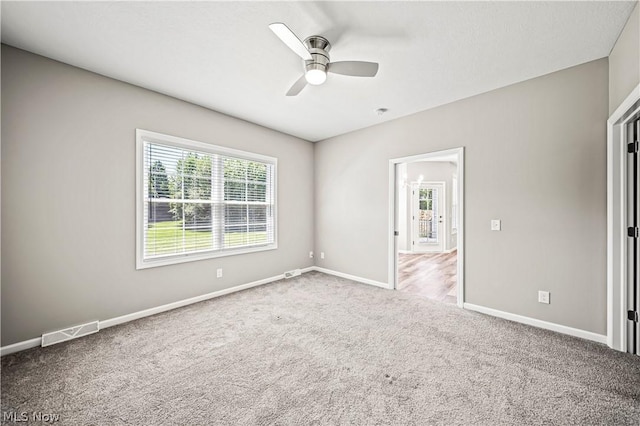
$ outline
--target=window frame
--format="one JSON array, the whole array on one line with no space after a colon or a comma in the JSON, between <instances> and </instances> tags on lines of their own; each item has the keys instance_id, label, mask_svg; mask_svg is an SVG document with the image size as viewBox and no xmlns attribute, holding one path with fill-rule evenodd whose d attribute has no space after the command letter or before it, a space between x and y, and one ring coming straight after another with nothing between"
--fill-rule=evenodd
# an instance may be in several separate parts
<instances>
[{"instance_id":1,"label":"window frame","mask_svg":"<svg viewBox=\"0 0 640 426\"><path fill-rule=\"evenodd\" d=\"M277 158L179 137L159 133L141 129L136 129L136 270L215 258L278 249L277 204ZM177 254L153 258L145 258L145 181L144 150L145 142L171 146L176 148L232 157L244 160L266 163L273 165L273 171L271 175L273 203L273 233L274 239L273 243L243 247L211 250Z\"/></svg>"}]
</instances>

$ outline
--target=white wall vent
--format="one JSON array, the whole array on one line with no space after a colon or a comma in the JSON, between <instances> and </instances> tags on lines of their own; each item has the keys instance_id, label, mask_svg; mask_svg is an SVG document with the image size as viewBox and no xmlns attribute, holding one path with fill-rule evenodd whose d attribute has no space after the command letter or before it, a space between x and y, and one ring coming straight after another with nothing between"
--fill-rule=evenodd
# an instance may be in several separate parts
<instances>
[{"instance_id":1,"label":"white wall vent","mask_svg":"<svg viewBox=\"0 0 640 426\"><path fill-rule=\"evenodd\" d=\"M99 331L99 322L97 321L92 322L76 326L66 329L43 334L42 339L41 346L44 347L77 338L83 336L95 333Z\"/></svg>"},{"instance_id":2,"label":"white wall vent","mask_svg":"<svg viewBox=\"0 0 640 426\"><path fill-rule=\"evenodd\" d=\"M294 269L296 270L286 271L284 274L285 279L286 279L301 275L301 270L299 269Z\"/></svg>"}]
</instances>

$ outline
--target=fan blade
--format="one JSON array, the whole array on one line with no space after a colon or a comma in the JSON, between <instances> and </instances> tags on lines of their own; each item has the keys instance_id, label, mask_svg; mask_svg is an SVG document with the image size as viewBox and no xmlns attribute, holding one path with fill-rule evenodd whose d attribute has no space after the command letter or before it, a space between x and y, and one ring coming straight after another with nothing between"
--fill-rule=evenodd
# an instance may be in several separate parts
<instances>
[{"instance_id":1,"label":"fan blade","mask_svg":"<svg viewBox=\"0 0 640 426\"><path fill-rule=\"evenodd\" d=\"M285 24L281 23L273 23L268 26L286 45L304 60L312 60L312 57L306 47L303 43Z\"/></svg>"},{"instance_id":2,"label":"fan blade","mask_svg":"<svg viewBox=\"0 0 640 426\"><path fill-rule=\"evenodd\" d=\"M286 94L286 96L295 96L298 94L306 87L307 83L305 75L303 74L292 86Z\"/></svg>"},{"instance_id":3,"label":"fan blade","mask_svg":"<svg viewBox=\"0 0 640 426\"><path fill-rule=\"evenodd\" d=\"M377 73L379 67L378 63L358 61L342 61L338 62L333 62L328 65L327 71L332 73L351 76L362 77L374 77Z\"/></svg>"}]
</instances>

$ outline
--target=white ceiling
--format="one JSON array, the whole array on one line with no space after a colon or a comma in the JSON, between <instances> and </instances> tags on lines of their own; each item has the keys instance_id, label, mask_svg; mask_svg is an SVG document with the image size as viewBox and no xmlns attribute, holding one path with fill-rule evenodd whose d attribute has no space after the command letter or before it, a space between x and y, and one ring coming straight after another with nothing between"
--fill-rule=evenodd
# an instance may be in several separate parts
<instances>
[{"instance_id":1,"label":"white ceiling","mask_svg":"<svg viewBox=\"0 0 640 426\"><path fill-rule=\"evenodd\" d=\"M2 2L2 42L26 50L187 101L314 142L589 61L608 56L635 2L383 2ZM284 97L287 90L302 73L302 61L269 30L268 23L284 22L302 39L315 33L327 37L332 44L331 59L376 61L381 65L376 78L356 78L330 74L325 85L305 88L298 97ZM385 107L389 111L380 117L375 111Z\"/></svg>"}]
</instances>

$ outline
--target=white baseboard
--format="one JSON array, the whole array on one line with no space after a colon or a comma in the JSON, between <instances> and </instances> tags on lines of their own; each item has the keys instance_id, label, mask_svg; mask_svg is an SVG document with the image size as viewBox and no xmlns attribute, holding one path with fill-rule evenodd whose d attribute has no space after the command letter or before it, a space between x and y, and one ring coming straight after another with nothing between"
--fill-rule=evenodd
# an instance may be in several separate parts
<instances>
[{"instance_id":1,"label":"white baseboard","mask_svg":"<svg viewBox=\"0 0 640 426\"><path fill-rule=\"evenodd\" d=\"M41 345L42 338L38 337L9 345L1 347L0 350L0 356L2 356L17 352L36 347Z\"/></svg>"},{"instance_id":2,"label":"white baseboard","mask_svg":"<svg viewBox=\"0 0 640 426\"><path fill-rule=\"evenodd\" d=\"M164 312L214 298L276 281L284 278L284 273L276 276L229 288L186 299L128 314L107 320L99 321L99 328L102 329L114 326L138 319ZM2 347L0 349L0 356L6 355L39 346L41 346L42 338L38 337ZM308 267L300 270L304 273L315 270L315 267Z\"/></svg>"},{"instance_id":3,"label":"white baseboard","mask_svg":"<svg viewBox=\"0 0 640 426\"><path fill-rule=\"evenodd\" d=\"M316 267L312 267L313 270L327 274L336 276L358 282L375 286L383 288L388 289L390 288L388 284L389 283L385 283L369 279L340 272L328 269L315 266Z\"/></svg>"},{"instance_id":4,"label":"white baseboard","mask_svg":"<svg viewBox=\"0 0 640 426\"><path fill-rule=\"evenodd\" d=\"M464 303L463 308L466 309L524 324L565 334L604 344L607 344L607 336L583 330L557 324L524 316L519 315L468 303Z\"/></svg>"},{"instance_id":5,"label":"white baseboard","mask_svg":"<svg viewBox=\"0 0 640 426\"><path fill-rule=\"evenodd\" d=\"M414 253L410 250L398 250L398 253L403 254L411 254Z\"/></svg>"},{"instance_id":6,"label":"white baseboard","mask_svg":"<svg viewBox=\"0 0 640 426\"><path fill-rule=\"evenodd\" d=\"M106 328L178 308L203 301L284 279L284 274L276 276L190 298L106 320L99 322L99 329ZM464 303L464 309L475 311L489 315L513 321L601 343L606 344L607 336L540 320L468 303ZM301 269L302 273L315 271L386 289L390 289L389 284L320 267L313 266ZM0 356L4 356L9 354L36 347L41 345L41 336L6 346L0 347Z\"/></svg>"},{"instance_id":7,"label":"white baseboard","mask_svg":"<svg viewBox=\"0 0 640 426\"><path fill-rule=\"evenodd\" d=\"M276 281L284 278L284 273L276 276L229 288L182 300L136 312L107 320L100 321L100 329L106 328L160 313L175 309L196 303L225 295Z\"/></svg>"}]
</instances>

